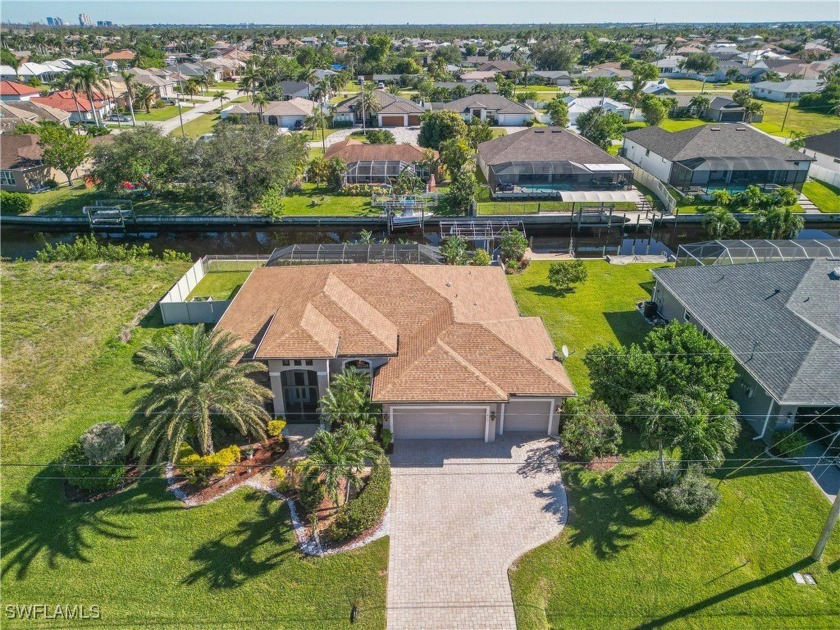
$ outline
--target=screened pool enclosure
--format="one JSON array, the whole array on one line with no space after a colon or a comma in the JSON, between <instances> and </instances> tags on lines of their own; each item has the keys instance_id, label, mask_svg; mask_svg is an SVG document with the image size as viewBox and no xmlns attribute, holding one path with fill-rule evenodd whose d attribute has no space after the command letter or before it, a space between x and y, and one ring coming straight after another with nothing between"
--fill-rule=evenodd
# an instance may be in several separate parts
<instances>
[{"instance_id":1,"label":"screened pool enclosure","mask_svg":"<svg viewBox=\"0 0 840 630\"><path fill-rule=\"evenodd\" d=\"M765 262L823 258L840 258L840 239L806 239L802 240L719 240L680 245L677 252L677 266L707 266L740 264L754 262Z\"/></svg>"}]
</instances>

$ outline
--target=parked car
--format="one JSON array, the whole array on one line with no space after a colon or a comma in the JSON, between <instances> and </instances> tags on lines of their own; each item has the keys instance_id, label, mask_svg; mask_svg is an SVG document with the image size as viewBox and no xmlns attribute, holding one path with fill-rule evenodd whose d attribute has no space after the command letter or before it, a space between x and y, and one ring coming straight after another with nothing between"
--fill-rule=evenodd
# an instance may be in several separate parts
<instances>
[{"instance_id":1,"label":"parked car","mask_svg":"<svg viewBox=\"0 0 840 630\"><path fill-rule=\"evenodd\" d=\"M384 82L379 82L377 86L380 89L385 89L386 87L386 86Z\"/></svg>"},{"instance_id":2,"label":"parked car","mask_svg":"<svg viewBox=\"0 0 840 630\"><path fill-rule=\"evenodd\" d=\"M112 122L131 122L131 119L127 116L114 114L109 116L106 120Z\"/></svg>"},{"instance_id":3,"label":"parked car","mask_svg":"<svg viewBox=\"0 0 840 630\"><path fill-rule=\"evenodd\" d=\"M301 120L297 120L294 124L293 129L298 131L303 129L303 123Z\"/></svg>"},{"instance_id":4,"label":"parked car","mask_svg":"<svg viewBox=\"0 0 840 630\"><path fill-rule=\"evenodd\" d=\"M501 183L497 184L496 188L498 192L513 192L514 190L514 185L510 183Z\"/></svg>"},{"instance_id":5,"label":"parked car","mask_svg":"<svg viewBox=\"0 0 840 630\"><path fill-rule=\"evenodd\" d=\"M162 97L158 100L168 105L176 105L178 102L178 98L176 97Z\"/></svg>"}]
</instances>

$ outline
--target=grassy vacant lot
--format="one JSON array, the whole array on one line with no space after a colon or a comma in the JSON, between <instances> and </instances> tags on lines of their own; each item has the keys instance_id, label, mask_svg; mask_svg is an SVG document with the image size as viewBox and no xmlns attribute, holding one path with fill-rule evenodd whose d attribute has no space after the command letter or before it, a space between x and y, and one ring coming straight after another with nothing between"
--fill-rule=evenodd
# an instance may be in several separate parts
<instances>
[{"instance_id":1,"label":"grassy vacant lot","mask_svg":"<svg viewBox=\"0 0 840 630\"><path fill-rule=\"evenodd\" d=\"M840 129L840 117L826 114L818 110L810 109L801 109L795 104L791 104L785 122L785 112L788 104L768 101L761 101L764 109L764 117L762 122L753 123L754 126L770 134L789 138L791 131L803 132L807 135L817 135ZM782 127L783 121L786 124L783 131Z\"/></svg>"},{"instance_id":2,"label":"grassy vacant lot","mask_svg":"<svg viewBox=\"0 0 840 630\"><path fill-rule=\"evenodd\" d=\"M220 122L220 116L215 113L206 113L191 121L187 122L183 125L184 134L188 137L195 139L212 132L217 122ZM180 136L181 132L181 127L179 126L168 135Z\"/></svg>"},{"instance_id":3,"label":"grassy vacant lot","mask_svg":"<svg viewBox=\"0 0 840 630\"><path fill-rule=\"evenodd\" d=\"M699 126L706 124L705 121L694 119L673 119L667 118L660 122L659 126L663 129L670 132L674 132Z\"/></svg>"},{"instance_id":4,"label":"grassy vacant lot","mask_svg":"<svg viewBox=\"0 0 840 630\"><path fill-rule=\"evenodd\" d=\"M803 186L803 193L819 208L821 212L830 213L836 213L840 212L840 189L819 181L813 180L806 182Z\"/></svg>"},{"instance_id":5,"label":"grassy vacant lot","mask_svg":"<svg viewBox=\"0 0 840 630\"><path fill-rule=\"evenodd\" d=\"M210 89L211 91L218 90L235 90L239 89L239 83L232 81L221 81L211 85Z\"/></svg>"},{"instance_id":6,"label":"grassy vacant lot","mask_svg":"<svg viewBox=\"0 0 840 630\"><path fill-rule=\"evenodd\" d=\"M705 89L702 81L690 79L682 79L666 78L665 80L670 88L676 91L696 91L699 93L701 90L714 92L719 91L727 91L731 92L740 89L748 89L749 84L745 83L734 82L726 84L715 84L708 82L705 83Z\"/></svg>"},{"instance_id":7,"label":"grassy vacant lot","mask_svg":"<svg viewBox=\"0 0 840 630\"><path fill-rule=\"evenodd\" d=\"M38 264L29 262L2 265L3 375L2 584L4 603L67 602L101 605L103 620L73 623L74 627L137 628L143 626L238 628L334 628L347 626L352 605L358 605L360 628L383 628L388 544L385 539L356 552L320 559L304 559L297 551L285 505L254 491L240 490L203 507L186 510L165 489L162 480L150 473L132 488L101 502L76 504L66 501L60 480L43 465L54 460L89 426L101 420L124 422L144 375L137 371L132 359L138 349L162 330L157 312L142 315L190 265L186 263L93 264L79 263ZM8 620L3 627L35 627ZM15 468L20 463L37 465Z\"/></svg>"},{"instance_id":8,"label":"grassy vacant lot","mask_svg":"<svg viewBox=\"0 0 840 630\"><path fill-rule=\"evenodd\" d=\"M381 214L380 210L370 205L370 196L360 196L337 195L311 184L304 184L302 190L288 194L284 201L283 214L291 216L298 215L343 216L374 216Z\"/></svg>"},{"instance_id":9,"label":"grassy vacant lot","mask_svg":"<svg viewBox=\"0 0 840 630\"><path fill-rule=\"evenodd\" d=\"M179 109L177 105L169 105L161 108L150 108L150 112L147 113L143 110L135 110L135 117L137 121L162 121L171 119L179 114ZM191 106L184 103L182 103L181 109L184 114L191 109Z\"/></svg>"},{"instance_id":10,"label":"grassy vacant lot","mask_svg":"<svg viewBox=\"0 0 840 630\"><path fill-rule=\"evenodd\" d=\"M205 275L189 295L187 299L191 299L195 297L210 297L214 300L228 300L233 298L250 274L250 271L223 271L221 272L212 272Z\"/></svg>"},{"instance_id":11,"label":"grassy vacant lot","mask_svg":"<svg viewBox=\"0 0 840 630\"><path fill-rule=\"evenodd\" d=\"M644 501L625 477L633 462L653 456L640 448L636 435L626 430L622 455L626 462L607 474L567 468L563 471L570 504L569 522L561 536L518 559L510 574L518 627L523 628L747 628L834 628L840 611L840 533L836 533L821 563L810 564L807 560L830 505L801 470L772 469L767 461L728 477L721 485L722 501L709 515L695 522L678 521L664 515ZM625 344L640 340L648 329L633 308L635 301L646 298L653 285L647 265L611 266L602 261L587 262L589 280L572 294L560 297L547 284L548 263L533 263L523 274L509 277L522 314L542 316L556 345L567 344L575 353L565 363L580 393L588 390L588 376L581 360L586 348L598 342L611 341ZM760 454L746 430L721 477L747 458ZM795 585L790 573L798 569L813 573L819 586L807 588Z\"/></svg>"}]
</instances>

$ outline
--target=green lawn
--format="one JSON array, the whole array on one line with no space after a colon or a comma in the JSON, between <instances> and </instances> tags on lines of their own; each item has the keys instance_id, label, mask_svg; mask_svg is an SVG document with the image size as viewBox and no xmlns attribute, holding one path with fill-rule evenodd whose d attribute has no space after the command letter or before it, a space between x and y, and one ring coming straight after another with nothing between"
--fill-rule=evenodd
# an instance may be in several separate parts
<instances>
[{"instance_id":1,"label":"green lawn","mask_svg":"<svg viewBox=\"0 0 840 630\"><path fill-rule=\"evenodd\" d=\"M518 559L509 573L519 629L566 628L704 628L727 629L754 628L831 628L840 614L840 530L836 531L821 564L806 561L829 510L829 504L802 471L756 468L735 474L721 484L722 501L709 515L693 523L671 519L646 504L624 476L636 460L653 456L640 448L636 436L626 430L622 454L626 462L607 474L563 467L569 502L569 522L559 537ZM560 297L547 285L548 263L532 263L524 273L509 278L522 314L542 317L556 345L567 344L575 353L565 362L579 393L588 390L588 377L581 359L587 347L605 341L628 343L640 340L649 329L632 307L636 301L646 298L653 284L647 265L611 266L602 261L586 262L590 279L571 294ZM745 430L728 466L760 452ZM814 574L818 587L796 586L789 573L800 569Z\"/></svg>"},{"instance_id":2,"label":"green lawn","mask_svg":"<svg viewBox=\"0 0 840 630\"><path fill-rule=\"evenodd\" d=\"M754 126L770 134L789 138L790 132L795 131L811 135L818 135L840 129L840 117L826 114L816 110L801 109L795 104L791 104L785 121L785 112L788 103L781 103L766 101L761 101L764 109L764 117L762 122L753 123ZM785 123L784 130L781 129L783 121Z\"/></svg>"},{"instance_id":3,"label":"green lawn","mask_svg":"<svg viewBox=\"0 0 840 630\"><path fill-rule=\"evenodd\" d=\"M163 482L151 473L130 489L102 502L75 504L67 501L53 470L42 465L52 461L89 426L100 420L125 421L137 393L133 388L147 378L135 369L133 358L138 349L162 329L157 310L144 317L141 310L151 306L188 267L188 263L145 263L123 264L61 263L46 265L29 262L2 264L2 395L4 402L2 492L2 585L4 604L51 603L99 604L103 620L71 623L75 627L136 628L143 626L182 628L336 628L348 626L352 605L358 606L358 628L383 628L388 547L387 538L350 554L305 560L297 550L285 505L257 491L239 490L208 505L187 510L165 490ZM47 627L5 620L4 628ZM118 335L121 330L131 335L127 344ZM39 464L31 467L13 468L14 463Z\"/></svg>"},{"instance_id":4,"label":"green lawn","mask_svg":"<svg viewBox=\"0 0 840 630\"><path fill-rule=\"evenodd\" d=\"M830 213L836 213L840 212L840 189L825 183L814 180L810 180L803 185L803 193L819 208L821 212Z\"/></svg>"},{"instance_id":5,"label":"green lawn","mask_svg":"<svg viewBox=\"0 0 840 630\"><path fill-rule=\"evenodd\" d=\"M676 119L666 118L659 123L659 126L663 129L670 132L674 132L692 128L706 124L706 122L698 119Z\"/></svg>"},{"instance_id":6,"label":"green lawn","mask_svg":"<svg viewBox=\"0 0 840 630\"><path fill-rule=\"evenodd\" d=\"M216 123L220 121L220 114L212 113L202 114L202 115L195 119L184 124L183 126L184 134L190 138L198 138L208 133L212 133ZM181 127L179 126L168 135L181 135Z\"/></svg>"},{"instance_id":7,"label":"green lawn","mask_svg":"<svg viewBox=\"0 0 840 630\"><path fill-rule=\"evenodd\" d=\"M143 110L135 110L135 117L137 121L162 121L170 119L179 115L179 109L177 105L169 105L161 108L150 108L150 112L147 113ZM183 114L184 113L188 112L192 106L182 103L181 109Z\"/></svg>"},{"instance_id":8,"label":"green lawn","mask_svg":"<svg viewBox=\"0 0 840 630\"><path fill-rule=\"evenodd\" d=\"M734 82L726 84L715 84L708 82L705 83L705 89L702 81L690 79L684 79L664 78L670 88L676 91L697 91L698 93L702 90L706 92L713 91L728 91L733 92L739 89L748 89L750 84L744 83Z\"/></svg>"},{"instance_id":9,"label":"green lawn","mask_svg":"<svg viewBox=\"0 0 840 630\"><path fill-rule=\"evenodd\" d=\"M380 210L371 206L369 196L336 195L312 184L304 184L302 190L289 193L284 200L283 214L291 216L300 215L341 216L375 216L382 214Z\"/></svg>"},{"instance_id":10,"label":"green lawn","mask_svg":"<svg viewBox=\"0 0 840 630\"><path fill-rule=\"evenodd\" d=\"M214 90L236 90L240 88L239 83L231 81L221 81L211 85L210 88L211 92Z\"/></svg>"},{"instance_id":11,"label":"green lawn","mask_svg":"<svg viewBox=\"0 0 840 630\"><path fill-rule=\"evenodd\" d=\"M233 298L251 273L250 271L223 271L219 272L210 272L205 275L187 297L188 301L195 297L210 297L214 300L229 300Z\"/></svg>"}]
</instances>

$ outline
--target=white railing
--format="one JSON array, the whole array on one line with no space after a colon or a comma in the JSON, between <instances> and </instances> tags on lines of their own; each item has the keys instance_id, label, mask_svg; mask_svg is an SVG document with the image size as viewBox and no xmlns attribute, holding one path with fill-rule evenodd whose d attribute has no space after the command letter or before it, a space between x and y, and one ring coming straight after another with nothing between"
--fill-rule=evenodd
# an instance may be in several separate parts
<instances>
[{"instance_id":1,"label":"white railing","mask_svg":"<svg viewBox=\"0 0 840 630\"><path fill-rule=\"evenodd\" d=\"M677 206L677 201L668 190L665 184L654 176L626 158L619 156L619 159L632 169L634 180L651 190L662 203L667 212L673 214Z\"/></svg>"}]
</instances>

